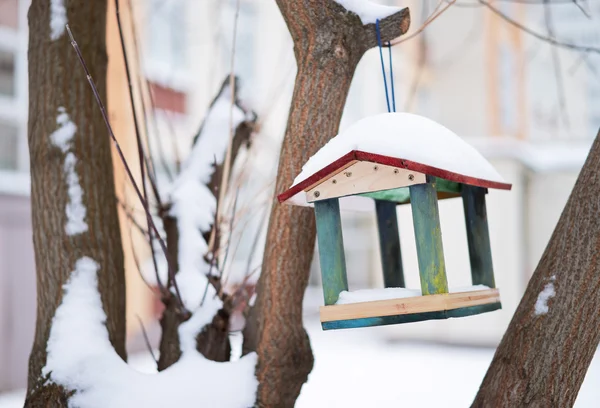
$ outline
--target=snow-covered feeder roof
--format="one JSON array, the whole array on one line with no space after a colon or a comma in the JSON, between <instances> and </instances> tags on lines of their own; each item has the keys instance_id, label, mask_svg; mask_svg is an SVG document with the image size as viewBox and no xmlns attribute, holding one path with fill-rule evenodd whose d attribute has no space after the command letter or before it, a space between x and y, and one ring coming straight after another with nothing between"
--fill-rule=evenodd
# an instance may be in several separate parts
<instances>
[{"instance_id":1,"label":"snow-covered feeder roof","mask_svg":"<svg viewBox=\"0 0 600 408\"><path fill-rule=\"evenodd\" d=\"M363 209L368 197L358 195L378 191L394 191L415 184L425 183L426 176L433 176L454 184L458 183L488 188L511 190L511 184L506 183L490 163L474 148L449 129L425 117L408 113L384 113L360 120L332 139L308 160L290 188L277 197L280 202L306 206L315 201L333 197L343 197L340 201L341 207L347 209Z\"/></svg>"}]
</instances>

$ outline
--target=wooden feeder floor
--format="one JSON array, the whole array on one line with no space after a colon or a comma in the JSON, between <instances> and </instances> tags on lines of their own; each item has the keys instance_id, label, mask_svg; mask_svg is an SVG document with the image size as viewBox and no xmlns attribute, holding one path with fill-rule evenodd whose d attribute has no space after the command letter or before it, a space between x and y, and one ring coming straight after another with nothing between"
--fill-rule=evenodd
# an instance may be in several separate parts
<instances>
[{"instance_id":1,"label":"wooden feeder floor","mask_svg":"<svg viewBox=\"0 0 600 408\"><path fill-rule=\"evenodd\" d=\"M397 299L373 301L356 303L324 306L320 308L321 325L324 330L367 327L385 325L407 323L430 320L435 320L469 316L494 311L502 308L498 289L488 289L480 291L439 294Z\"/></svg>"}]
</instances>

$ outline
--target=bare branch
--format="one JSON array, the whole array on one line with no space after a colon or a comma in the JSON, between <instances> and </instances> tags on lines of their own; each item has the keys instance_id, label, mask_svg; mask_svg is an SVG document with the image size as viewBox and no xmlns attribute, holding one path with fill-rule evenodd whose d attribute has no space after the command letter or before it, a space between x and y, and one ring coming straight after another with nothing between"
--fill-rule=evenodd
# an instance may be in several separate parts
<instances>
[{"instance_id":1,"label":"bare branch","mask_svg":"<svg viewBox=\"0 0 600 408\"><path fill-rule=\"evenodd\" d=\"M443 8L439 9L444 0L439 2L431 16L412 34L406 37L400 38L390 42L393 46L407 41L419 35L425 28L446 11L453 5L456 3L456 0L452 0L448 1L446 5Z\"/></svg>"},{"instance_id":2,"label":"bare branch","mask_svg":"<svg viewBox=\"0 0 600 408\"><path fill-rule=\"evenodd\" d=\"M127 174L133 185L139 200L141 202L151 226L158 239L158 241L164 253L167 263L169 272L179 305L181 314L189 317L190 313L186 309L181 297L180 292L174 277L174 271L168 257L167 249L164 241L160 236L160 234L151 216L148 204L136 183L132 173L112 129L103 103L100 97L94 81L90 73L76 41L75 40L68 24L67 23L66 28L68 33L73 47L86 74L89 83L101 112L104 121L114 146L123 164Z\"/></svg>"},{"instance_id":3,"label":"bare branch","mask_svg":"<svg viewBox=\"0 0 600 408\"><path fill-rule=\"evenodd\" d=\"M550 38L530 29L503 13L485 0L479 0L480 3L485 6L497 15L512 25L540 40L559 47L583 52L600 54L600 48L588 46L583 46L575 44L559 41L554 38Z\"/></svg>"},{"instance_id":4,"label":"bare branch","mask_svg":"<svg viewBox=\"0 0 600 408\"><path fill-rule=\"evenodd\" d=\"M150 343L148 335L144 325L143 322L139 316L140 315L136 315L136 319L137 318L141 328L145 343L150 354L155 363L158 365L158 360L155 355Z\"/></svg>"},{"instance_id":5,"label":"bare branch","mask_svg":"<svg viewBox=\"0 0 600 408\"><path fill-rule=\"evenodd\" d=\"M564 125L567 127L569 126L569 120L566 105L566 101L563 77L562 76L562 71L560 58L556 47L551 47L551 51L556 85L557 89L557 96L560 115ZM545 22L549 37L555 39L555 35L553 26L552 17L549 1L545 0L544 10Z\"/></svg>"}]
</instances>

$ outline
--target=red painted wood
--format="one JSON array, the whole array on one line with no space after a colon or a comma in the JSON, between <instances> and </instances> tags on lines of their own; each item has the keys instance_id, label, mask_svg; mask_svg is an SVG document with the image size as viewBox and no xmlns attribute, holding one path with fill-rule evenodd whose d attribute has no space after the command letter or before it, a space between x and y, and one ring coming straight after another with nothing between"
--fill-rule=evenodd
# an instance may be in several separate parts
<instances>
[{"instance_id":1,"label":"red painted wood","mask_svg":"<svg viewBox=\"0 0 600 408\"><path fill-rule=\"evenodd\" d=\"M408 160L388 156L353 150L311 176L282 193L277 196L279 202L282 203L298 193L326 178L348 163L354 160L365 161L402 168L445 179L451 181L480 187L507 190L511 189L512 185L508 183L502 183L463 175L446 170Z\"/></svg>"}]
</instances>

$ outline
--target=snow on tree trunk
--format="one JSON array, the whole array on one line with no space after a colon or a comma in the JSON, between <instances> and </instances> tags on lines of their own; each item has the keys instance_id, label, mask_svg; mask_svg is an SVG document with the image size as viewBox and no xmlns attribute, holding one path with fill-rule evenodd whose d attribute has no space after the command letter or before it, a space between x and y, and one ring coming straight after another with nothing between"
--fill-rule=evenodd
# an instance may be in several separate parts
<instances>
[{"instance_id":1,"label":"snow on tree trunk","mask_svg":"<svg viewBox=\"0 0 600 408\"><path fill-rule=\"evenodd\" d=\"M600 341L600 133L596 139L547 247L529 283L525 293L498 348L473 404L474 407L515 407L519 406L544 407L566 407L573 406L587 370Z\"/></svg>"},{"instance_id":2,"label":"snow on tree trunk","mask_svg":"<svg viewBox=\"0 0 600 408\"><path fill-rule=\"evenodd\" d=\"M63 288L78 259L88 257L98 264L98 286L110 342L120 357L125 359L125 285L123 257L114 186L110 145L105 126L86 79L64 29L64 24L68 22L80 42L84 56L99 87L100 96L105 99L107 62L105 39L106 1L67 0L60 2L45 0L33 0L29 12L29 124L28 133L31 168L31 195L33 230L37 279L37 317L35 339L30 357L27 406L66 406L67 390L46 381L48 373L43 371L47 361L47 344L56 311L62 300Z\"/></svg>"},{"instance_id":3,"label":"snow on tree trunk","mask_svg":"<svg viewBox=\"0 0 600 408\"><path fill-rule=\"evenodd\" d=\"M375 24L363 25L359 16L331 0L276 0L292 36L298 70L286 132L281 152L275 191L283 191L289 187L305 162L321 147L337 133L346 98L357 65L365 51L377 45ZM293 406L302 386L313 366L313 358L308 337L302 325L302 301L307 284L315 240L315 222L312 210L304 208L274 204L271 213L256 305L250 312L244 335L244 351L257 350L259 357L257 376L260 385L257 400L258 406ZM386 42L405 33L409 25L409 9L401 9L380 21L382 39ZM352 5L359 2L345 2Z\"/></svg>"}]
</instances>

